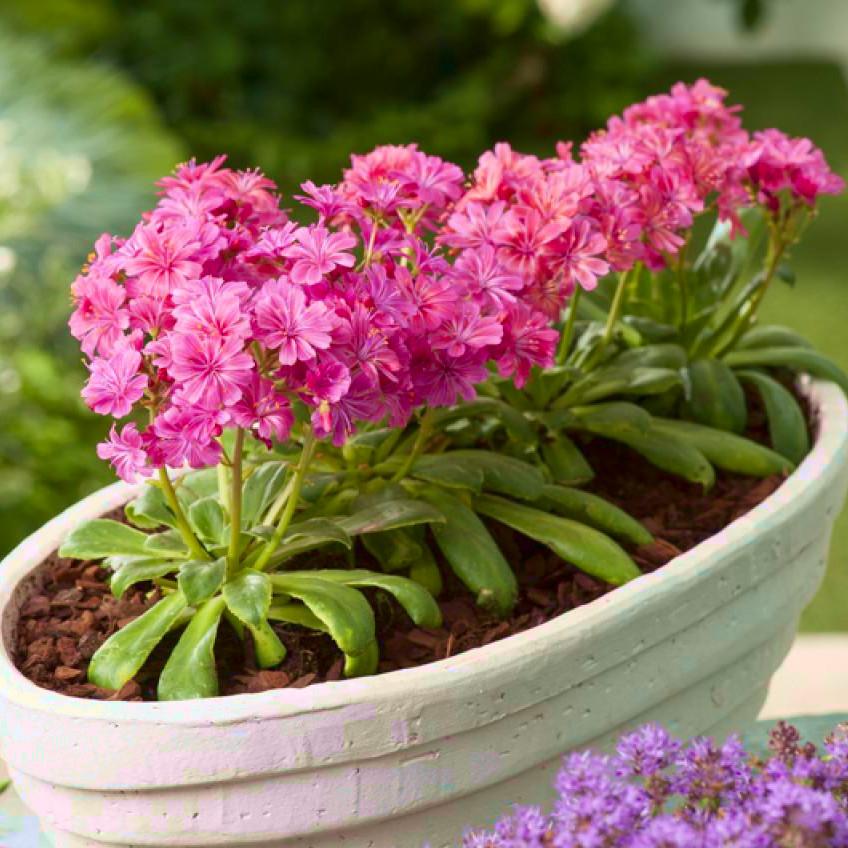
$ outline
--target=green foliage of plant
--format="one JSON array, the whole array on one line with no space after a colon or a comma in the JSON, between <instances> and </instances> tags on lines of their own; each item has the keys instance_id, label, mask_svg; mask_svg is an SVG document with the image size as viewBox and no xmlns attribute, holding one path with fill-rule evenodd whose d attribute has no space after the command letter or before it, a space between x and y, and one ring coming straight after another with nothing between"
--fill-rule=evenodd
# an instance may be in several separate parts
<instances>
[{"instance_id":1,"label":"green foliage of plant","mask_svg":"<svg viewBox=\"0 0 848 848\"><path fill-rule=\"evenodd\" d=\"M103 435L104 426L90 416L79 399L79 386L84 374L77 352L67 336L68 284L84 258L84 247L106 228L129 226L152 200L151 184L155 176L169 169L182 151L161 126L150 100L118 73L85 62L56 59L49 49L0 27L0 230L0 521L0 551L4 551L74 500L110 479L88 446Z\"/></svg>"}]
</instances>

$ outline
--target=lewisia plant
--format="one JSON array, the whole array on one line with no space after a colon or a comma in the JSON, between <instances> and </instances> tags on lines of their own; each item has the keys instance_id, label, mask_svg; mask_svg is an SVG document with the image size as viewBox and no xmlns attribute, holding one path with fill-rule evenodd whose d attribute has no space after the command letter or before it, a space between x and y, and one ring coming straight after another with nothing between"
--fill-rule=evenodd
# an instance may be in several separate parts
<instances>
[{"instance_id":1,"label":"lewisia plant","mask_svg":"<svg viewBox=\"0 0 848 848\"><path fill-rule=\"evenodd\" d=\"M250 631L261 668L277 665L286 653L268 618L328 631L347 657L346 674L373 673L378 659L373 612L359 588L376 586L394 596L419 626L438 626L440 611L427 588L407 578L358 569L291 571L284 565L297 554L328 543L351 547L351 537L445 519L434 505L407 496L395 484L406 476L411 447L397 442L413 413L471 399L491 368L520 382L533 366L551 364L557 337L546 317L512 294L533 282L485 249L452 263L427 238L462 191L463 174L458 168L410 147L384 147L356 158L339 187L305 185L301 203L317 211L317 222L301 227L281 211L271 183L258 172L233 172L222 161L185 165L162 183L162 198L127 240L104 235L72 291L77 306L69 325L91 361L83 398L94 411L118 419L133 416L97 448L125 481L155 475L154 484L126 508L128 519L140 529L167 528L154 535L104 518L79 527L61 548L64 556L106 559L118 595L136 582L154 579L162 598L147 613L109 638L92 659L88 677L99 686L117 690L136 673L154 647L172 628L188 623L159 680L159 698L207 697L218 690L212 649L219 621L225 614L239 632ZM347 456L354 458L357 435L399 463L367 489ZM436 583L436 562L424 562L419 570ZM168 469L205 469L174 480Z\"/></svg>"},{"instance_id":2,"label":"lewisia plant","mask_svg":"<svg viewBox=\"0 0 848 848\"><path fill-rule=\"evenodd\" d=\"M566 756L555 784L558 798L549 814L536 807L521 807L499 821L491 832L469 832L463 843L464 848L715 848L835 848L848 845L848 731L841 725L826 741L820 753L812 743L802 744L796 728L780 722L771 732L767 760L747 753L739 738L731 737L721 745L703 736L684 744L656 725L647 725L621 738L612 756L586 751Z\"/></svg>"},{"instance_id":3,"label":"lewisia plant","mask_svg":"<svg viewBox=\"0 0 848 848\"><path fill-rule=\"evenodd\" d=\"M69 324L89 361L83 397L94 411L118 420L98 452L126 481L149 480L125 511L129 524L102 518L75 529L59 552L64 556L104 561L118 597L135 583L153 584L152 607L105 642L90 662L89 680L106 689L121 689L172 630L180 634L158 682L160 699L207 697L218 692L213 648L222 618L253 647L259 667L274 668L286 655L275 622L327 632L344 655L347 676L375 673L379 660L373 601L387 594L421 627L439 626L443 566L451 569L486 611L507 617L517 600L516 576L490 531L492 522L504 525L608 584L619 585L641 574L627 549L652 541L647 529L617 507L580 488L593 474L579 447L589 437L622 441L665 470L709 487L719 468L763 476L790 471L808 450L806 422L792 394L764 370L776 365L848 381L847 377L788 330L754 326L758 306L821 195L842 189L817 148L774 131L748 136L722 91L702 81L632 107L583 144L579 161L564 143L549 160L517 153L504 143L484 154L469 181L458 167L408 145L382 147L352 160L339 185L304 184L296 221L281 209L273 184L260 173L191 162L161 182L161 199L128 239L104 235L72 288L76 307ZM742 379L763 395L773 448L745 439L746 410ZM719 222L693 262L693 226L706 213Z\"/></svg>"}]
</instances>

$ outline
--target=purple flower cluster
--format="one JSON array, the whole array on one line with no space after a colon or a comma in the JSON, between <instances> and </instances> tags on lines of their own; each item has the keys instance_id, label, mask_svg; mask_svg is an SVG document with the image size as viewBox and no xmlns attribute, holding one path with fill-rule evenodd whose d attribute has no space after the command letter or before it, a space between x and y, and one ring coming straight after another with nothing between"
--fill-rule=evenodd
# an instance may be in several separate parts
<instances>
[{"instance_id":1,"label":"purple flower cluster","mask_svg":"<svg viewBox=\"0 0 848 848\"><path fill-rule=\"evenodd\" d=\"M848 845L848 731L838 729L826 742L821 756L813 744L801 745L796 729L781 723L771 733L772 756L766 762L747 755L739 740L733 736L721 745L701 737L684 746L656 725L647 725L621 739L613 756L584 752L567 756L555 783L559 798L547 816L537 807L516 808L513 814L500 820L491 832L468 833L463 848L837 848Z\"/></svg>"}]
</instances>

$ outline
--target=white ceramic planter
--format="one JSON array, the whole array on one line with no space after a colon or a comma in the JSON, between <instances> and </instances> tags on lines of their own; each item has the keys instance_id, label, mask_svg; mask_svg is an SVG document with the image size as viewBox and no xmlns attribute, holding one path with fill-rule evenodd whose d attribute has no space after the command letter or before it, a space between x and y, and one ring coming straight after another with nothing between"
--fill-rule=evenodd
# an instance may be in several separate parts
<instances>
[{"instance_id":1,"label":"white ceramic planter","mask_svg":"<svg viewBox=\"0 0 848 848\"><path fill-rule=\"evenodd\" d=\"M605 744L623 729L650 718L679 733L725 732L756 717L771 676L789 648L800 612L821 582L833 519L842 504L848 478L848 404L832 384L814 384L809 392L821 422L815 449L785 485L749 514L656 573L637 580L603 598L533 630L432 665L378 677L322 684L310 688L181 703L106 703L75 699L38 689L14 668L5 649L0 654L0 744L21 797L39 814L61 848L116 846L264 846L408 848L454 846L466 825L483 825L513 802L545 802L561 753L579 746ZM21 580L56 547L70 528L126 502L133 489L116 484L82 501L25 541L0 565L0 609L6 646L17 614Z\"/></svg>"}]
</instances>

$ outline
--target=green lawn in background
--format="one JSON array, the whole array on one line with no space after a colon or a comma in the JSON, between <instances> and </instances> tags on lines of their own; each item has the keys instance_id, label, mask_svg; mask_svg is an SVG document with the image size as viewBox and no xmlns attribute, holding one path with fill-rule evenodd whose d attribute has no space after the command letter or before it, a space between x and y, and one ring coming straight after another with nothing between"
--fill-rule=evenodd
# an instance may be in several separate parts
<instances>
[{"instance_id":1,"label":"green lawn in background","mask_svg":"<svg viewBox=\"0 0 848 848\"><path fill-rule=\"evenodd\" d=\"M834 169L848 178L848 90L842 70L833 64L799 63L761 64L751 65L678 65L660 85L679 79L690 81L702 75L731 91L731 101L745 104L744 123L750 130L775 126L791 134L808 136L823 149ZM791 257L797 280L794 290L782 283L769 292L763 313L763 320L789 325L806 335L816 346L848 371L848 194L826 199L821 203L821 213ZM827 575L823 587L802 618L802 628L807 631L848 631L848 510L844 511L836 525Z\"/></svg>"}]
</instances>

